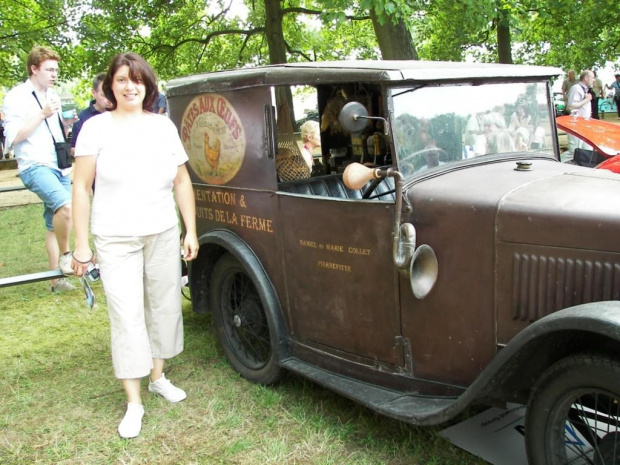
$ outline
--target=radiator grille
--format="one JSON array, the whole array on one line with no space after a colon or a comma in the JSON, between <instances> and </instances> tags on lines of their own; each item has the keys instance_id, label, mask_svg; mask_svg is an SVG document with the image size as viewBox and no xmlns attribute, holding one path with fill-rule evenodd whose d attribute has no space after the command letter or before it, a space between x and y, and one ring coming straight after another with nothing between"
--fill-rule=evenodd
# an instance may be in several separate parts
<instances>
[{"instance_id":1,"label":"radiator grille","mask_svg":"<svg viewBox=\"0 0 620 465\"><path fill-rule=\"evenodd\" d=\"M620 299L620 263L515 253L513 257L513 275L512 316L514 320L528 321L532 322L552 312L578 304L600 301Z\"/></svg>"}]
</instances>

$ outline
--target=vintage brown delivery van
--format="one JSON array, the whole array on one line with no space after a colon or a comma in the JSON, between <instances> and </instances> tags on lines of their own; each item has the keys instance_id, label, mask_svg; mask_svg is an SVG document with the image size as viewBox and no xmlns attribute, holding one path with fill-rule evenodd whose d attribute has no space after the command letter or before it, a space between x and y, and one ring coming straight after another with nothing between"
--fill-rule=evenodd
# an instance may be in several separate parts
<instances>
[{"instance_id":1,"label":"vintage brown delivery van","mask_svg":"<svg viewBox=\"0 0 620 465\"><path fill-rule=\"evenodd\" d=\"M451 419L469 405L517 402L527 405L525 436L530 464L620 464L620 175L561 163L549 82L560 70L544 67L452 63L367 61L292 64L224 71L175 79L169 83L170 110L188 154L197 203L200 255L190 268L190 284L195 312L212 312L217 336L232 367L251 381L267 384L277 381L285 370L304 376L389 417L418 425L433 425Z\"/></svg>"}]
</instances>

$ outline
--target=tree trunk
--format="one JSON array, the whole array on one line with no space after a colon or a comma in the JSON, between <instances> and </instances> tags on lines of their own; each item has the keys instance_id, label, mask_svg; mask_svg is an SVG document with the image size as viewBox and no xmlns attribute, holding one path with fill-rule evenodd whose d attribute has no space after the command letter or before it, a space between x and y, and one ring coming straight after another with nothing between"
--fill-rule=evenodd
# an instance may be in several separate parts
<instances>
[{"instance_id":1,"label":"tree trunk","mask_svg":"<svg viewBox=\"0 0 620 465\"><path fill-rule=\"evenodd\" d=\"M498 57L499 63L512 64L513 62L511 54L510 16L509 12L500 8L497 28Z\"/></svg>"},{"instance_id":2,"label":"tree trunk","mask_svg":"<svg viewBox=\"0 0 620 465\"><path fill-rule=\"evenodd\" d=\"M413 44L413 40L410 33L402 19L398 20L395 25L390 18L383 26L379 23L375 10L371 9L370 14L373 26L383 60L418 60L418 55Z\"/></svg>"},{"instance_id":3,"label":"tree trunk","mask_svg":"<svg viewBox=\"0 0 620 465\"><path fill-rule=\"evenodd\" d=\"M280 0L265 0L265 32L269 53L269 60L270 64L283 64L287 62L286 51L286 47L282 25L283 15ZM286 86L278 86L276 89L276 107L277 117L290 118L284 127L290 127L291 133L295 125L295 119L292 94L290 87ZM282 122L278 123L282 126Z\"/></svg>"},{"instance_id":4,"label":"tree trunk","mask_svg":"<svg viewBox=\"0 0 620 465\"><path fill-rule=\"evenodd\" d=\"M270 64L279 64L286 63L286 49L282 26L283 15L280 0L265 0L265 34L268 46L269 54L269 60Z\"/></svg>"}]
</instances>

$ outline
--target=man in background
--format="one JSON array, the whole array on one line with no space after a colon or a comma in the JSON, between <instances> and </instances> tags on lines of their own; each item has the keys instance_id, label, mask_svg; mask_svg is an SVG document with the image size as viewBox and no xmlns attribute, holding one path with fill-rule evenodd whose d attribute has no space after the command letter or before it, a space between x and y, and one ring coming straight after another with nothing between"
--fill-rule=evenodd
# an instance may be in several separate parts
<instances>
[{"instance_id":1,"label":"man in background","mask_svg":"<svg viewBox=\"0 0 620 465\"><path fill-rule=\"evenodd\" d=\"M618 115L618 119L620 119L620 74L615 74L615 82L614 82L610 85L605 85L606 89L612 90L614 91L614 95L613 96L617 109Z\"/></svg>"},{"instance_id":2,"label":"man in background","mask_svg":"<svg viewBox=\"0 0 620 465\"><path fill-rule=\"evenodd\" d=\"M13 149L18 165L18 173L24 185L41 199L44 205L44 217L47 231L45 241L50 269L71 270L70 235L72 227L71 203L72 199L70 173L72 168L59 169L55 143L65 141L65 125L73 123L74 119L66 121L61 118L61 99L53 89L58 76L60 56L54 51L45 47L34 47L27 57L28 80L10 90L4 98L5 128L6 144ZM69 291L76 288L63 278L51 281L51 292Z\"/></svg>"},{"instance_id":3,"label":"man in background","mask_svg":"<svg viewBox=\"0 0 620 465\"><path fill-rule=\"evenodd\" d=\"M568 98L567 111L572 114L586 118L590 118L592 109L591 105L592 95L589 91L594 82L594 73L590 70L584 70L580 75L579 81L569 90ZM568 134L569 149L561 154L561 162L567 162L573 160L575 149L594 150L591 146L575 136Z\"/></svg>"},{"instance_id":4,"label":"man in background","mask_svg":"<svg viewBox=\"0 0 620 465\"><path fill-rule=\"evenodd\" d=\"M577 82L575 75L575 71L571 69L568 71L567 76L563 82L562 87L562 93L565 104L565 108L568 104L568 95L570 90Z\"/></svg>"},{"instance_id":5,"label":"man in background","mask_svg":"<svg viewBox=\"0 0 620 465\"><path fill-rule=\"evenodd\" d=\"M159 92L157 100L155 104L152 109L153 114L154 113L167 115L168 113L168 108L166 96L161 92Z\"/></svg>"},{"instance_id":6,"label":"man in background","mask_svg":"<svg viewBox=\"0 0 620 465\"><path fill-rule=\"evenodd\" d=\"M602 80L597 77L596 71L593 71L594 77L592 88L589 90L592 94L591 107L591 117L595 119L600 119L598 111L599 100L604 97Z\"/></svg>"},{"instance_id":7,"label":"man in background","mask_svg":"<svg viewBox=\"0 0 620 465\"><path fill-rule=\"evenodd\" d=\"M105 77L105 73L100 73L93 79L91 92L93 99L90 103L89 107L82 111L78 116L78 121L73 126L73 133L71 143L71 150L73 154L79 133L85 121L96 115L104 112L111 107L111 103L104 95L102 87Z\"/></svg>"}]
</instances>

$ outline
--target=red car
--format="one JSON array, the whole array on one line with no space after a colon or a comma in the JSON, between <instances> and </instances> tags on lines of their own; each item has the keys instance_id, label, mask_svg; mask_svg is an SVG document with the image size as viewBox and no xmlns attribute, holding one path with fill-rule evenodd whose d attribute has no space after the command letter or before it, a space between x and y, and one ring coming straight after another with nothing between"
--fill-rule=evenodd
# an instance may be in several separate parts
<instances>
[{"instance_id":1,"label":"red car","mask_svg":"<svg viewBox=\"0 0 620 465\"><path fill-rule=\"evenodd\" d=\"M563 116L556 119L558 127L568 133L582 139L593 147L606 160L596 166L595 168L606 169L616 173L620 173L620 125L600 120L592 119L585 119L581 117Z\"/></svg>"}]
</instances>

